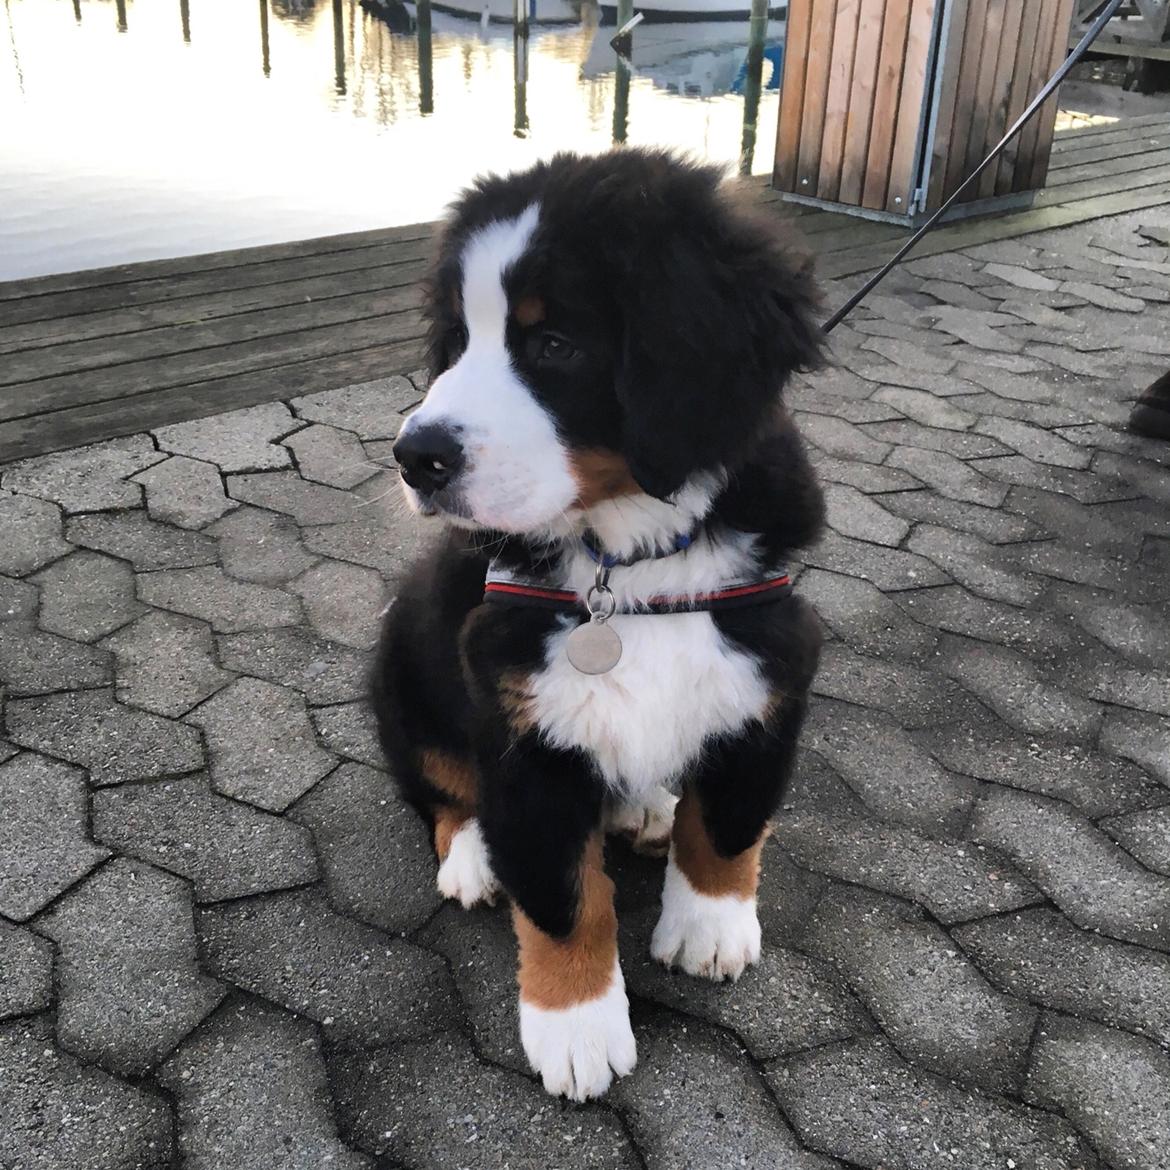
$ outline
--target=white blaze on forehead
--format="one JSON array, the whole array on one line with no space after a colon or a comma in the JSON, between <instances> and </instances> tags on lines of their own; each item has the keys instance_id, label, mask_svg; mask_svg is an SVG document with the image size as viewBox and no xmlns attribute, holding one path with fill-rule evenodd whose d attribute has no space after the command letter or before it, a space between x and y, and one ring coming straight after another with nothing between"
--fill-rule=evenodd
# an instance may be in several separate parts
<instances>
[{"instance_id":1,"label":"white blaze on forehead","mask_svg":"<svg viewBox=\"0 0 1170 1170\"><path fill-rule=\"evenodd\" d=\"M514 219L498 221L474 234L466 246L462 257L463 277L463 307L470 343L496 342L503 346L508 309L507 298L503 283L506 272L521 257L528 246L538 222L539 208L534 204Z\"/></svg>"},{"instance_id":2,"label":"white blaze on forehead","mask_svg":"<svg viewBox=\"0 0 1170 1170\"><path fill-rule=\"evenodd\" d=\"M579 494L569 458L550 413L538 401L513 364L507 345L508 298L503 284L508 272L530 245L540 214L535 203L515 218L493 222L470 235L461 254L463 315L469 337L466 349L456 362L435 380L423 404L405 424L403 434L430 424L456 433L464 455L463 467L450 486L466 516L476 524L509 532L545 531L552 523L563 523L563 515Z\"/></svg>"}]
</instances>

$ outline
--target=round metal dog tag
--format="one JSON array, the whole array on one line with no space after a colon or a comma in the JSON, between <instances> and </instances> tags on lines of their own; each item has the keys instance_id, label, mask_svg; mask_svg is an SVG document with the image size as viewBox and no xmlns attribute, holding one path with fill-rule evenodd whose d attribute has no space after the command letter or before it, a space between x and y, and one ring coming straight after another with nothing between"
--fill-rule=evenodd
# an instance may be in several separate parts
<instances>
[{"instance_id":1,"label":"round metal dog tag","mask_svg":"<svg viewBox=\"0 0 1170 1170\"><path fill-rule=\"evenodd\" d=\"M589 621L575 629L566 640L566 655L571 665L579 672L590 675L606 674L617 665L622 655L622 644L619 635L605 621L594 614Z\"/></svg>"}]
</instances>

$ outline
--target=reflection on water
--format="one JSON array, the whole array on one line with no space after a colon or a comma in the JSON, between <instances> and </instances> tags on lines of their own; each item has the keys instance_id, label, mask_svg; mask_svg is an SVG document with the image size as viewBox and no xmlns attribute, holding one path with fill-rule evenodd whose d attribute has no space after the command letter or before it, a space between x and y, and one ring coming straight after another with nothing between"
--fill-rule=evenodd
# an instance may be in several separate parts
<instances>
[{"instance_id":1,"label":"reflection on water","mask_svg":"<svg viewBox=\"0 0 1170 1170\"><path fill-rule=\"evenodd\" d=\"M746 144L748 163L756 172L770 169L782 24L768 22L764 36L761 97L747 66L749 23L641 25L635 32L631 68L618 61L592 0L574 6L574 24L518 27L401 4L380 15L351 0L5 0L6 52L0 53L0 279L428 220L477 172L521 167L558 149L603 150L615 142L671 145L735 167Z\"/></svg>"}]
</instances>

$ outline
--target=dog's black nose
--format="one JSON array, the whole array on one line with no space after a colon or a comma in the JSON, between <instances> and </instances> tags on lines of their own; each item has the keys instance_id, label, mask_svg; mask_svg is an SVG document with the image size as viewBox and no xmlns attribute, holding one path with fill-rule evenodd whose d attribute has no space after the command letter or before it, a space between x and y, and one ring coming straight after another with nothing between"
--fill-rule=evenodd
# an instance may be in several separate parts
<instances>
[{"instance_id":1,"label":"dog's black nose","mask_svg":"<svg viewBox=\"0 0 1170 1170\"><path fill-rule=\"evenodd\" d=\"M447 485L462 467L464 458L462 446L452 430L442 425L424 425L408 429L394 445L393 452L405 481L418 492L427 495L434 494Z\"/></svg>"}]
</instances>

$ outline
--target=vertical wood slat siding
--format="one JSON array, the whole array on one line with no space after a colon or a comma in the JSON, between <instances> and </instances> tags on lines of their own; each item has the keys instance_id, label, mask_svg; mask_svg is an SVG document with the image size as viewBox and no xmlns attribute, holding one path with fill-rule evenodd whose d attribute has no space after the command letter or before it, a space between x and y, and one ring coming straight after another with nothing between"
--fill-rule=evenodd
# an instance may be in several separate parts
<instances>
[{"instance_id":1,"label":"vertical wood slat siding","mask_svg":"<svg viewBox=\"0 0 1170 1170\"><path fill-rule=\"evenodd\" d=\"M797 191L797 166L801 140L801 128L804 111L807 61L810 45L811 3L799 3L790 10L787 24L773 185L778 191Z\"/></svg>"},{"instance_id":2,"label":"vertical wood slat siding","mask_svg":"<svg viewBox=\"0 0 1170 1170\"><path fill-rule=\"evenodd\" d=\"M958 75L962 59L969 11L969 0L954 0L949 5L949 26L940 53L941 58L938 69L944 81L939 94L935 122L936 128L933 141L928 192L928 205L933 208L941 204L947 173L947 165L958 95L956 86L949 81Z\"/></svg>"},{"instance_id":3,"label":"vertical wood slat siding","mask_svg":"<svg viewBox=\"0 0 1170 1170\"><path fill-rule=\"evenodd\" d=\"M934 208L960 185L1016 119L1063 58L1074 0L791 0L774 180L778 189L902 215L909 213L920 175L926 131L923 116L929 86L937 98L927 206ZM966 197L972 199L1026 190L1043 183L1053 140L1054 109L1046 109ZM946 25L940 60L929 73L938 12L945 6Z\"/></svg>"},{"instance_id":4,"label":"vertical wood slat siding","mask_svg":"<svg viewBox=\"0 0 1170 1170\"><path fill-rule=\"evenodd\" d=\"M838 199L849 204L861 204L866 173L870 135L873 122L880 51L882 46L886 0L862 0L859 18L853 80L853 92L848 105Z\"/></svg>"},{"instance_id":5,"label":"vertical wood slat siding","mask_svg":"<svg viewBox=\"0 0 1170 1170\"><path fill-rule=\"evenodd\" d=\"M848 114L851 102L858 96L852 92L855 60L858 44L860 0L838 0L828 92L827 92L822 154L817 189L818 198L837 202L839 195Z\"/></svg>"},{"instance_id":6,"label":"vertical wood slat siding","mask_svg":"<svg viewBox=\"0 0 1170 1170\"><path fill-rule=\"evenodd\" d=\"M887 0L884 15L874 104L872 110L861 205L873 209L885 209L889 184L889 164L892 153L897 111L900 98L904 56L910 21L911 0Z\"/></svg>"},{"instance_id":7,"label":"vertical wood slat siding","mask_svg":"<svg viewBox=\"0 0 1170 1170\"><path fill-rule=\"evenodd\" d=\"M1054 95L1036 115L1035 124L1039 130L1031 157L1031 167L1025 189L1035 189L1043 185L1048 171L1055 131L1055 121L1059 97ZM1042 79L1041 86L1049 78L1067 54L1067 38L1070 25L1073 0L1059 0L1055 17L1053 40L1047 61L1041 70Z\"/></svg>"},{"instance_id":8,"label":"vertical wood slat siding","mask_svg":"<svg viewBox=\"0 0 1170 1170\"><path fill-rule=\"evenodd\" d=\"M898 120L890 166L890 181L885 210L901 214L909 213L919 174L923 110L928 88L932 83L928 69L935 14L939 0L913 0Z\"/></svg>"},{"instance_id":9,"label":"vertical wood slat siding","mask_svg":"<svg viewBox=\"0 0 1170 1170\"><path fill-rule=\"evenodd\" d=\"M1035 53L1041 18L1041 6L1028 0L1023 0L1024 10L1016 53L1007 110L1007 125L1012 125L1024 112L1034 95L1029 89L1031 65ZM1014 189L1016 171L1020 154L1020 136L1006 147L998 164L994 194L1001 195L1011 193Z\"/></svg>"},{"instance_id":10,"label":"vertical wood slat siding","mask_svg":"<svg viewBox=\"0 0 1170 1170\"><path fill-rule=\"evenodd\" d=\"M989 0L970 0L964 33L962 55L953 85L956 93L954 119L948 135L946 167L943 197L949 196L964 178L965 146L969 140L973 128L975 88L983 54L984 40L982 34L986 23Z\"/></svg>"},{"instance_id":11,"label":"vertical wood slat siding","mask_svg":"<svg viewBox=\"0 0 1170 1170\"><path fill-rule=\"evenodd\" d=\"M832 55L832 43L835 27L836 0L812 0L812 19L805 85L804 113L801 132L796 191L813 196L818 191L822 148Z\"/></svg>"},{"instance_id":12,"label":"vertical wood slat siding","mask_svg":"<svg viewBox=\"0 0 1170 1170\"><path fill-rule=\"evenodd\" d=\"M993 145L1001 139L1008 126L1008 109L1010 104L1012 72L1015 64L1026 0L1006 0L997 66L993 80L984 149L980 151L975 165L982 161ZM994 163L985 169L978 185L977 192L979 198L988 198L995 194L999 163Z\"/></svg>"}]
</instances>

